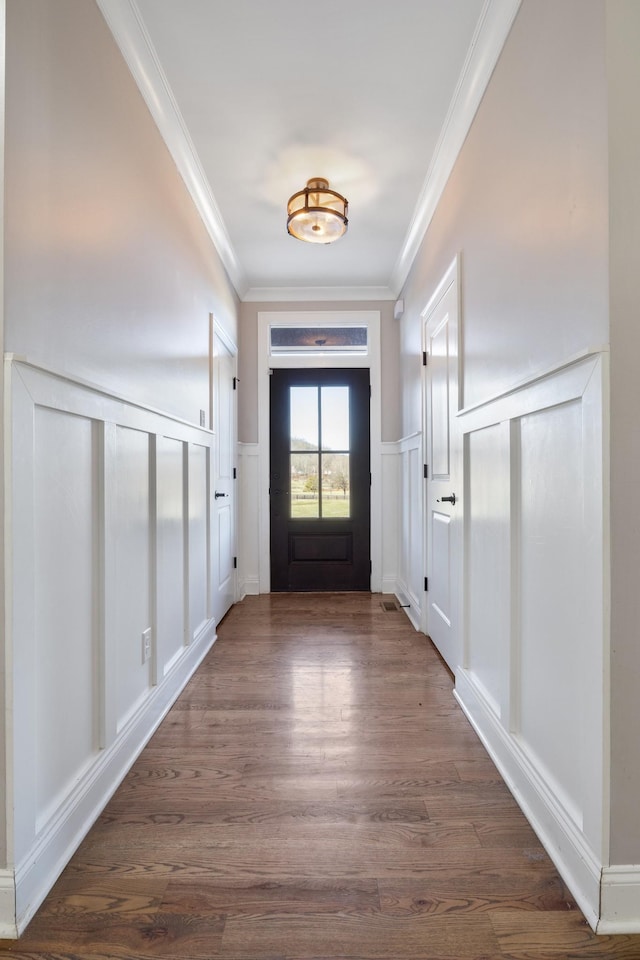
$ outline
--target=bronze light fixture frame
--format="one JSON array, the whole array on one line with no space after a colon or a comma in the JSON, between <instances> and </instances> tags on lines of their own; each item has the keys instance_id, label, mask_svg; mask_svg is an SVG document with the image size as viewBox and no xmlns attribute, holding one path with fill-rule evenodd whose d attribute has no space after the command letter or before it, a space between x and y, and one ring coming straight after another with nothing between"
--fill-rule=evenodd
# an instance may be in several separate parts
<instances>
[{"instance_id":1,"label":"bronze light fixture frame","mask_svg":"<svg viewBox=\"0 0 640 960\"><path fill-rule=\"evenodd\" d=\"M324 178L317 177L308 180L305 188L290 197L287 206L288 217L287 222L287 230L290 235L305 242L328 244L338 239L346 233L348 226L348 201L339 193L330 189L328 181Z\"/></svg>"}]
</instances>

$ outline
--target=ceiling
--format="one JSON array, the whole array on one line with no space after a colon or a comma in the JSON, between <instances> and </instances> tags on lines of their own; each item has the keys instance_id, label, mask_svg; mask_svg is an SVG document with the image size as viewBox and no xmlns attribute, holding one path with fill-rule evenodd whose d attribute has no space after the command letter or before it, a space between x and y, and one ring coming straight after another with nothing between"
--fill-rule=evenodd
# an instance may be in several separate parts
<instances>
[{"instance_id":1,"label":"ceiling","mask_svg":"<svg viewBox=\"0 0 640 960\"><path fill-rule=\"evenodd\" d=\"M245 300L308 299L393 299L398 294L481 98L518 7L519 0L325 0L321 5L301 0L97 0L181 172L240 297ZM343 238L331 245L304 244L286 233L286 204L288 197L318 175L349 199L349 230Z\"/></svg>"}]
</instances>

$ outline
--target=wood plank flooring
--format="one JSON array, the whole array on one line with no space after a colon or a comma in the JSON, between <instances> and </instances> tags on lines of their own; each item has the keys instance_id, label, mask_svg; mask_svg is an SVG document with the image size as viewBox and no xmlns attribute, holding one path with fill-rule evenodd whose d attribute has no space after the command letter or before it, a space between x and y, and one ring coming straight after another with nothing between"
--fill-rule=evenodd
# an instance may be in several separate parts
<instances>
[{"instance_id":1,"label":"wood plank flooring","mask_svg":"<svg viewBox=\"0 0 640 960\"><path fill-rule=\"evenodd\" d=\"M595 937L452 696L452 680L429 641L415 631L401 611L384 612L379 594L277 595L247 598L231 611L219 629L219 640L92 829L20 941L0 944L0 954L18 960L92 958L225 958L229 960L513 960L640 960L640 936Z\"/></svg>"}]
</instances>

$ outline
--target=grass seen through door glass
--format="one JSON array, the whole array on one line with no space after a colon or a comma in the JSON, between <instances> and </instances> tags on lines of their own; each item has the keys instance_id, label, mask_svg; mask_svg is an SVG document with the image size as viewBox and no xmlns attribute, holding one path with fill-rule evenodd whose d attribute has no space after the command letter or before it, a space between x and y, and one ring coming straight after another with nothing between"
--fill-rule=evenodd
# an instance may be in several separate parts
<instances>
[{"instance_id":1,"label":"grass seen through door glass","mask_svg":"<svg viewBox=\"0 0 640 960\"><path fill-rule=\"evenodd\" d=\"M334 518L348 518L350 515L350 503L348 493L345 497L341 495L337 498L328 498L325 496L323 503L323 518L331 519ZM291 517L295 519L298 518L319 518L319 501L317 497L310 499L296 499L294 494L291 505Z\"/></svg>"}]
</instances>

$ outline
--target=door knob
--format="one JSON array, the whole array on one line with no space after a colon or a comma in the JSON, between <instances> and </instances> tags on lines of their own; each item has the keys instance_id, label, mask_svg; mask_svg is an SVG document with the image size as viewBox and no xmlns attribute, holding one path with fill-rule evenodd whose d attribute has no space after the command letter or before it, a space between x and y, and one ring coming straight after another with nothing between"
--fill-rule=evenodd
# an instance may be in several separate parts
<instances>
[{"instance_id":1,"label":"door knob","mask_svg":"<svg viewBox=\"0 0 640 960\"><path fill-rule=\"evenodd\" d=\"M444 496L437 502L448 502L452 504L453 505L455 505L456 501L456 497L455 493L449 496Z\"/></svg>"},{"instance_id":2,"label":"door knob","mask_svg":"<svg viewBox=\"0 0 640 960\"><path fill-rule=\"evenodd\" d=\"M227 493L215 491L215 499L223 498L229 496Z\"/></svg>"}]
</instances>

